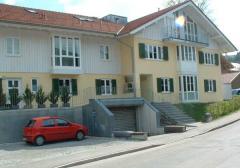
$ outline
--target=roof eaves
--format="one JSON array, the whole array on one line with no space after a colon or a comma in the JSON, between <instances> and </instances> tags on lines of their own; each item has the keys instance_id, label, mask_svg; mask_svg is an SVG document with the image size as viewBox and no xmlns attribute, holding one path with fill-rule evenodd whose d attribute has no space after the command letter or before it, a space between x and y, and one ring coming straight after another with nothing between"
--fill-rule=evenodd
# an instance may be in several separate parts
<instances>
[{"instance_id":1,"label":"roof eaves","mask_svg":"<svg viewBox=\"0 0 240 168\"><path fill-rule=\"evenodd\" d=\"M207 18L208 21L215 27L217 31L219 31L222 36L223 34L223 36L232 46L237 52L238 50L236 47L225 35L216 25L217 24L213 23L214 22L210 19L209 18L195 3L192 3L200 12L205 18Z\"/></svg>"},{"instance_id":2,"label":"roof eaves","mask_svg":"<svg viewBox=\"0 0 240 168\"><path fill-rule=\"evenodd\" d=\"M116 33L115 32L111 32L97 31L92 30L80 29L67 27L61 26L56 26L45 24L37 24L31 23L19 22L7 20L0 20L0 22L5 23L15 24L24 25L30 26L43 27L49 28L62 29L68 30L79 31L88 32L97 33L104 34L113 35L113 37Z\"/></svg>"}]
</instances>

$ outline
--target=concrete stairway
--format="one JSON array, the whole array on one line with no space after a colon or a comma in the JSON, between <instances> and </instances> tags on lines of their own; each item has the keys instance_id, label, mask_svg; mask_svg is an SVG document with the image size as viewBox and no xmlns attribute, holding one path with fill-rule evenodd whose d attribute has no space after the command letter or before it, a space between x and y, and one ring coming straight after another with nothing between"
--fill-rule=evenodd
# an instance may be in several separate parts
<instances>
[{"instance_id":1,"label":"concrete stairway","mask_svg":"<svg viewBox=\"0 0 240 168\"><path fill-rule=\"evenodd\" d=\"M186 125L195 122L195 120L176 107L170 103L166 102L158 103L154 102L151 104L163 114L167 116L165 117L168 118L172 124Z\"/></svg>"}]
</instances>

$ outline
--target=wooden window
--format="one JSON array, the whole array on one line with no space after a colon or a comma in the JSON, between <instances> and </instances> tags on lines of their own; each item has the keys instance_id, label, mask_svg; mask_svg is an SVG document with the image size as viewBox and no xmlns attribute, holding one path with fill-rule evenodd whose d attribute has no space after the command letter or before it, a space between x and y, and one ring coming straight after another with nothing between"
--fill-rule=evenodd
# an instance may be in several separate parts
<instances>
[{"instance_id":1,"label":"wooden window","mask_svg":"<svg viewBox=\"0 0 240 168\"><path fill-rule=\"evenodd\" d=\"M20 42L19 38L13 37L8 37L6 40L6 54L9 56L20 56Z\"/></svg>"},{"instance_id":2,"label":"wooden window","mask_svg":"<svg viewBox=\"0 0 240 168\"><path fill-rule=\"evenodd\" d=\"M75 67L80 67L80 42L79 38L66 37L54 36L53 41L53 46L54 56L53 63L54 61L54 66Z\"/></svg>"}]
</instances>

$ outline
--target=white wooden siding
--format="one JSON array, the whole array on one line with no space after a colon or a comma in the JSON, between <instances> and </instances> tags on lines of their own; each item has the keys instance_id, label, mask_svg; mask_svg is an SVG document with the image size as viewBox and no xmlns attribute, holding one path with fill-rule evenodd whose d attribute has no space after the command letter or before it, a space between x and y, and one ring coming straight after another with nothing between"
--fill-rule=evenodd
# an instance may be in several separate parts
<instances>
[{"instance_id":1,"label":"white wooden siding","mask_svg":"<svg viewBox=\"0 0 240 168\"><path fill-rule=\"evenodd\" d=\"M82 39L82 63L84 71L84 73L88 73L109 74L120 74L121 72L121 65L120 52L120 48L118 43L115 39L97 37L83 36ZM100 59L100 45L109 45L109 56L110 60L106 60L106 61Z\"/></svg>"},{"instance_id":2,"label":"white wooden siding","mask_svg":"<svg viewBox=\"0 0 240 168\"><path fill-rule=\"evenodd\" d=\"M50 72L51 64L51 41L48 33L39 31L25 30L10 28L2 28L1 26L0 31L0 72ZM18 37L20 40L20 56L16 57L7 56L6 53L5 40L7 36L11 36Z\"/></svg>"},{"instance_id":3,"label":"white wooden siding","mask_svg":"<svg viewBox=\"0 0 240 168\"><path fill-rule=\"evenodd\" d=\"M83 73L104 74L121 74L121 69L120 48L118 43L116 40L109 38L103 38L96 36L85 35L77 34L72 34L60 32L49 32L36 30L32 30L12 28L0 27L0 72L30 72L47 73L51 73L53 68L51 63L52 53L52 44L51 39L53 34L75 36L80 37L81 41L81 64ZM10 36L13 37L18 37L20 40L20 57L10 57L6 55L5 39ZM109 51L110 61L102 61L100 58L100 51L99 47L101 44L110 45Z\"/></svg>"},{"instance_id":4,"label":"white wooden siding","mask_svg":"<svg viewBox=\"0 0 240 168\"><path fill-rule=\"evenodd\" d=\"M164 19L160 19L157 23L153 24L141 31L136 34L136 37L141 38L156 40L162 40L164 37L164 32L165 34L164 29L165 31Z\"/></svg>"}]
</instances>

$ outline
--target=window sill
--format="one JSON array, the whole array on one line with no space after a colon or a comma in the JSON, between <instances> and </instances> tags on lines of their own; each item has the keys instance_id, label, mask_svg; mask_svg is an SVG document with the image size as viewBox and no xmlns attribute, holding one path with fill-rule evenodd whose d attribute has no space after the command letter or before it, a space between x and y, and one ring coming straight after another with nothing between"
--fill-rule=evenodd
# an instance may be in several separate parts
<instances>
[{"instance_id":1,"label":"window sill","mask_svg":"<svg viewBox=\"0 0 240 168\"><path fill-rule=\"evenodd\" d=\"M8 54L5 56L10 57L21 57L21 55L12 55Z\"/></svg>"},{"instance_id":2,"label":"window sill","mask_svg":"<svg viewBox=\"0 0 240 168\"><path fill-rule=\"evenodd\" d=\"M99 59L103 62L112 62L111 59L106 60L108 59Z\"/></svg>"},{"instance_id":3,"label":"window sill","mask_svg":"<svg viewBox=\"0 0 240 168\"><path fill-rule=\"evenodd\" d=\"M144 58L144 60L152 61L161 62L165 62L169 60L159 59L154 59L148 58Z\"/></svg>"},{"instance_id":4,"label":"window sill","mask_svg":"<svg viewBox=\"0 0 240 168\"><path fill-rule=\"evenodd\" d=\"M171 94L175 92L166 91L168 92L159 92L162 94Z\"/></svg>"}]
</instances>

